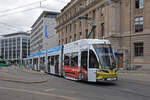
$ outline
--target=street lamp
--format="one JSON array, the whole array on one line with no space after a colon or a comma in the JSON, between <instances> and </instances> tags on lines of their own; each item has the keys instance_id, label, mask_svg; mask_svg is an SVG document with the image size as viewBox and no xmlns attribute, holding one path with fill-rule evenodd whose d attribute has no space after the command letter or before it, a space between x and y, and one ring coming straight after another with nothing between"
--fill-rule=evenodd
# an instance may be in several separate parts
<instances>
[{"instance_id":1,"label":"street lamp","mask_svg":"<svg viewBox=\"0 0 150 100\"><path fill-rule=\"evenodd\" d=\"M129 51L130 55L129 53L129 60L130 58L128 67L132 68L131 67L131 63L132 59L131 61L132 57L132 53L131 55L132 52L131 49L132 43L131 45L132 36L131 38L132 32L132 0L130 0L130 38L129 47L130 45Z\"/></svg>"}]
</instances>

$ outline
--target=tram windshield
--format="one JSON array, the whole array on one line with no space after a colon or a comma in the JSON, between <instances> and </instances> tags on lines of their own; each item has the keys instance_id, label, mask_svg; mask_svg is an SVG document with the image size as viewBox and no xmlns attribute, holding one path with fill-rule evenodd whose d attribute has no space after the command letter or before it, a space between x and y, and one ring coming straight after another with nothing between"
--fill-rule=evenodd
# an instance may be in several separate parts
<instances>
[{"instance_id":1,"label":"tram windshield","mask_svg":"<svg viewBox=\"0 0 150 100\"><path fill-rule=\"evenodd\" d=\"M113 53L111 47L111 45L107 44L94 44L93 46L98 56L100 63L100 67L101 65L103 69L108 69L106 68L114 69L116 67L116 63L114 59Z\"/></svg>"}]
</instances>

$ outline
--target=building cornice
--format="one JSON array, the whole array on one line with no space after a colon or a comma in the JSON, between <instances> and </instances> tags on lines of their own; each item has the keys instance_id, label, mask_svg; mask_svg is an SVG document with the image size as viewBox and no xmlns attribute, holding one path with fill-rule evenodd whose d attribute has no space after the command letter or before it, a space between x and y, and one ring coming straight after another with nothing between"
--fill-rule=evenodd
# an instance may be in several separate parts
<instances>
[{"instance_id":1,"label":"building cornice","mask_svg":"<svg viewBox=\"0 0 150 100\"><path fill-rule=\"evenodd\" d=\"M92 2L90 4L84 8L80 9L76 14L72 16L62 23L57 26L56 25L56 29L60 28L60 27L65 25L67 23L72 20L77 19L77 17L78 17L85 12L90 8L94 6L100 2L101 2L103 1L96 0ZM59 16L57 19L58 21ZM63 12L62 14L64 14Z\"/></svg>"}]
</instances>

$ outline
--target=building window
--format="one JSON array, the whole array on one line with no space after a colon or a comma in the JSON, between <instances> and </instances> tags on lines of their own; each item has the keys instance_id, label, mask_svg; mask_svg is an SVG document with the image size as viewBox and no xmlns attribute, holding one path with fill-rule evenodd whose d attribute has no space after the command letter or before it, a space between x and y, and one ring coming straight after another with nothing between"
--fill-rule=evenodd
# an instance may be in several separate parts
<instances>
[{"instance_id":1,"label":"building window","mask_svg":"<svg viewBox=\"0 0 150 100\"><path fill-rule=\"evenodd\" d=\"M62 46L64 43L64 39L62 39Z\"/></svg>"},{"instance_id":2,"label":"building window","mask_svg":"<svg viewBox=\"0 0 150 100\"><path fill-rule=\"evenodd\" d=\"M74 34L74 41L78 40L76 38L76 34Z\"/></svg>"},{"instance_id":3,"label":"building window","mask_svg":"<svg viewBox=\"0 0 150 100\"><path fill-rule=\"evenodd\" d=\"M93 10L93 20L97 19L96 18L96 10Z\"/></svg>"},{"instance_id":4,"label":"building window","mask_svg":"<svg viewBox=\"0 0 150 100\"><path fill-rule=\"evenodd\" d=\"M96 35L95 31L96 33L96 28L94 28L93 33L93 39L95 39Z\"/></svg>"},{"instance_id":5,"label":"building window","mask_svg":"<svg viewBox=\"0 0 150 100\"><path fill-rule=\"evenodd\" d=\"M70 42L72 42L72 37L70 35Z\"/></svg>"},{"instance_id":6,"label":"building window","mask_svg":"<svg viewBox=\"0 0 150 100\"><path fill-rule=\"evenodd\" d=\"M136 9L140 9L144 8L144 0L135 0L135 7Z\"/></svg>"},{"instance_id":7,"label":"building window","mask_svg":"<svg viewBox=\"0 0 150 100\"><path fill-rule=\"evenodd\" d=\"M59 41L59 46L60 44L60 39Z\"/></svg>"},{"instance_id":8,"label":"building window","mask_svg":"<svg viewBox=\"0 0 150 100\"><path fill-rule=\"evenodd\" d=\"M67 42L67 37L66 40L66 45L68 41Z\"/></svg>"},{"instance_id":9,"label":"building window","mask_svg":"<svg viewBox=\"0 0 150 100\"><path fill-rule=\"evenodd\" d=\"M142 17L135 17L135 32L142 32L143 30L144 18Z\"/></svg>"},{"instance_id":10,"label":"building window","mask_svg":"<svg viewBox=\"0 0 150 100\"><path fill-rule=\"evenodd\" d=\"M68 31L67 30L67 25L66 28L66 35Z\"/></svg>"},{"instance_id":11,"label":"building window","mask_svg":"<svg viewBox=\"0 0 150 100\"><path fill-rule=\"evenodd\" d=\"M82 32L79 32L79 36L80 34L79 39L83 38L82 37Z\"/></svg>"},{"instance_id":12,"label":"building window","mask_svg":"<svg viewBox=\"0 0 150 100\"><path fill-rule=\"evenodd\" d=\"M72 32L72 28L71 24L69 25L70 29L70 34Z\"/></svg>"},{"instance_id":13,"label":"building window","mask_svg":"<svg viewBox=\"0 0 150 100\"><path fill-rule=\"evenodd\" d=\"M104 23L102 23L101 26L101 32L103 38L104 35Z\"/></svg>"},{"instance_id":14,"label":"building window","mask_svg":"<svg viewBox=\"0 0 150 100\"><path fill-rule=\"evenodd\" d=\"M86 29L86 39L88 36L88 29Z\"/></svg>"},{"instance_id":15,"label":"building window","mask_svg":"<svg viewBox=\"0 0 150 100\"><path fill-rule=\"evenodd\" d=\"M101 11L101 16L104 16L104 6L102 6Z\"/></svg>"},{"instance_id":16,"label":"building window","mask_svg":"<svg viewBox=\"0 0 150 100\"><path fill-rule=\"evenodd\" d=\"M134 43L134 54L136 57L139 56L143 56L143 50L144 52L143 48L144 50L143 43Z\"/></svg>"}]
</instances>

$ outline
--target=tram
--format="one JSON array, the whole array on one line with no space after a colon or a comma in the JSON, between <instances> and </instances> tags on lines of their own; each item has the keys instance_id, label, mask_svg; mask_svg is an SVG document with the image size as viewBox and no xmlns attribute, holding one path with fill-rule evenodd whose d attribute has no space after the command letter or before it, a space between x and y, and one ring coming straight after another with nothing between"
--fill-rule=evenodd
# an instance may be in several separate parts
<instances>
[{"instance_id":1,"label":"tram","mask_svg":"<svg viewBox=\"0 0 150 100\"><path fill-rule=\"evenodd\" d=\"M6 67L10 65L9 61L6 59L0 59L0 67Z\"/></svg>"},{"instance_id":2,"label":"tram","mask_svg":"<svg viewBox=\"0 0 150 100\"><path fill-rule=\"evenodd\" d=\"M46 51L45 50L44 56L41 55L42 54L38 53L39 55L35 55L34 53L35 56L32 55L27 58L27 60L33 60L31 61L32 63L30 64L34 65L35 59L39 59L39 60L35 60L40 62L38 62L37 66L38 65L40 65L39 63L41 63L40 59L42 57L44 57L45 71L45 72L56 75L62 76L65 78L73 80L82 80L90 82L105 81L113 81L117 80L117 71L116 64L109 40L89 39L82 39L71 43L66 44L63 46L59 46L55 48L50 49ZM40 68L40 66L39 66L39 70Z\"/></svg>"}]
</instances>

